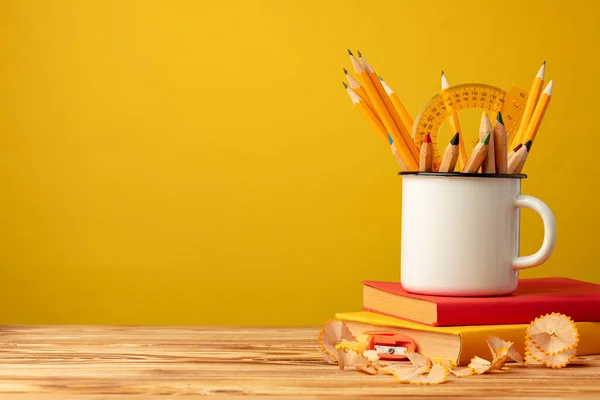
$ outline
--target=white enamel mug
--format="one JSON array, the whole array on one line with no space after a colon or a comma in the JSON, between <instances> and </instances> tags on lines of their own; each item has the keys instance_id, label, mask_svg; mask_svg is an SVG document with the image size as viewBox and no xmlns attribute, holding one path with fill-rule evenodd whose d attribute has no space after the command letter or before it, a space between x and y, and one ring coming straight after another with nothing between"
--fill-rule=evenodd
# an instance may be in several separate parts
<instances>
[{"instance_id":1,"label":"white enamel mug","mask_svg":"<svg viewBox=\"0 0 600 400\"><path fill-rule=\"evenodd\" d=\"M424 172L401 172L402 180L401 283L404 289L412 293L447 296L495 296L511 294L518 287L518 270L539 266L549 258L554 248L556 236L555 219L550 209L540 200L531 196L520 194L521 181L526 175L475 174ZM533 255L519 257L520 207L530 208L541 215L544 227L544 238L540 249Z\"/></svg>"}]
</instances>

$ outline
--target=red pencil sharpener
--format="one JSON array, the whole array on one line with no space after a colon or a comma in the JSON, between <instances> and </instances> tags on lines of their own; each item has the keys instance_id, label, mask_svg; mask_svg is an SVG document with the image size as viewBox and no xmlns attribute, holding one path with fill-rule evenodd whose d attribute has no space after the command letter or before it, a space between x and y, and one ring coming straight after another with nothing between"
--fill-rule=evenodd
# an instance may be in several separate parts
<instances>
[{"instance_id":1,"label":"red pencil sharpener","mask_svg":"<svg viewBox=\"0 0 600 400\"><path fill-rule=\"evenodd\" d=\"M409 351L414 352L416 349L416 343L409 337L405 335L387 331L365 331L359 339L363 346L364 350L375 350L382 360L395 360L395 361L407 359L406 352Z\"/></svg>"}]
</instances>

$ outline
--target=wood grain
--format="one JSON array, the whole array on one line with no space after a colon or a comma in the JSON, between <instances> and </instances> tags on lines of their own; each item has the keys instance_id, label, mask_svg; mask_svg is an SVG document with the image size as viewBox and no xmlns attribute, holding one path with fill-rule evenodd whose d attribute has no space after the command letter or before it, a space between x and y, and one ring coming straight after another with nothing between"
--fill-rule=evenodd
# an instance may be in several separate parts
<instances>
[{"instance_id":1,"label":"wood grain","mask_svg":"<svg viewBox=\"0 0 600 400\"><path fill-rule=\"evenodd\" d=\"M96 326L0 326L0 399L63 399L67 394L69 399L155 399L179 395L191 399L214 395L226 396L245 395L263 396L270 395L310 398L337 396L386 398L400 395L406 398L425 396L429 398L536 398L598 398L600 394L600 356L581 357L564 369L554 370L544 367L523 367L514 365L511 371L453 380L437 386L420 386L397 383L388 375L372 376L354 371L339 371L337 367L325 364L317 350L316 336L320 328L130 327Z\"/></svg>"}]
</instances>

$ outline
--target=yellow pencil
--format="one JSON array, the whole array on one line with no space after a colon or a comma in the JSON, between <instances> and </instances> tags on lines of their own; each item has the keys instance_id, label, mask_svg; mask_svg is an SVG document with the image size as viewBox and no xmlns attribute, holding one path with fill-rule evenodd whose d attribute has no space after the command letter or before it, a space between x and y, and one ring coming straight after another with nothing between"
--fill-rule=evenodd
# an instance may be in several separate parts
<instances>
[{"instance_id":1,"label":"yellow pencil","mask_svg":"<svg viewBox=\"0 0 600 400\"><path fill-rule=\"evenodd\" d=\"M477 144L473 149L464 167L460 173L477 173L479 169L484 161L489 150L488 148L490 141L491 136L491 132L488 132Z\"/></svg>"},{"instance_id":2,"label":"yellow pencil","mask_svg":"<svg viewBox=\"0 0 600 400\"><path fill-rule=\"evenodd\" d=\"M439 168L439 172L454 172L456 164L458 159L459 153L459 133L457 132L449 143L446 148Z\"/></svg>"},{"instance_id":3,"label":"yellow pencil","mask_svg":"<svg viewBox=\"0 0 600 400\"><path fill-rule=\"evenodd\" d=\"M494 141L490 140L488 147L487 153L485 159L482 164L482 173L495 173L495 154ZM480 124L479 137L481 139L489 133L494 132L489 118L485 112L483 112Z\"/></svg>"},{"instance_id":4,"label":"yellow pencil","mask_svg":"<svg viewBox=\"0 0 600 400\"><path fill-rule=\"evenodd\" d=\"M459 140L459 156L458 161L459 171L463 168L466 162L467 158L467 154L464 142L464 140ZM462 136L459 122L457 114L452 108L449 121L452 130L459 133L459 137ZM444 71L442 71L441 84L442 91L450 87L450 85Z\"/></svg>"},{"instance_id":5,"label":"yellow pencil","mask_svg":"<svg viewBox=\"0 0 600 400\"><path fill-rule=\"evenodd\" d=\"M385 128L386 132L390 133L401 155L404 165L407 166L406 170L414 171L418 171L418 157L413 154L412 147L416 153L416 148L411 139L409 144L404 140L403 136L388 110L384 102L368 74L363 66L353 55L348 49L349 56L354 69L358 76L362 86L369 98L378 117Z\"/></svg>"},{"instance_id":6,"label":"yellow pencil","mask_svg":"<svg viewBox=\"0 0 600 400\"><path fill-rule=\"evenodd\" d=\"M553 81L551 80L546 87L543 92L536 106L524 136L524 142L529 140L534 141L537 133L542 122L543 117L552 97Z\"/></svg>"},{"instance_id":7,"label":"yellow pencil","mask_svg":"<svg viewBox=\"0 0 600 400\"><path fill-rule=\"evenodd\" d=\"M380 97L383 101L388 111L399 130L403 141L407 143L407 147L411 152L416 161L419 159L419 153L417 147L415 146L410 133L397 112L383 87L380 80L372 66L367 62L360 52L357 53L368 76Z\"/></svg>"},{"instance_id":8,"label":"yellow pencil","mask_svg":"<svg viewBox=\"0 0 600 400\"><path fill-rule=\"evenodd\" d=\"M398 96L386 82L379 76L379 79L383 88L390 99L394 108L399 115L402 122L407 129L410 137L412 135L413 125L413 121L406 109L400 100Z\"/></svg>"},{"instance_id":9,"label":"yellow pencil","mask_svg":"<svg viewBox=\"0 0 600 400\"><path fill-rule=\"evenodd\" d=\"M401 156L395 144L381 122L371 110L366 103L356 92L343 82L342 82L353 104L359 111L384 142L385 144L390 146L392 153L403 171L409 171Z\"/></svg>"},{"instance_id":10,"label":"yellow pencil","mask_svg":"<svg viewBox=\"0 0 600 400\"><path fill-rule=\"evenodd\" d=\"M513 138L511 145L511 147L515 147L516 145L525 141L525 133L535 109L541 92L544 80L546 62L544 61L533 81L518 129Z\"/></svg>"},{"instance_id":11,"label":"yellow pencil","mask_svg":"<svg viewBox=\"0 0 600 400\"><path fill-rule=\"evenodd\" d=\"M363 88L362 88L357 80L344 68L343 70L345 74L348 81L348 84L352 90L354 90L361 98L371 109L374 113L374 109L372 104Z\"/></svg>"}]
</instances>

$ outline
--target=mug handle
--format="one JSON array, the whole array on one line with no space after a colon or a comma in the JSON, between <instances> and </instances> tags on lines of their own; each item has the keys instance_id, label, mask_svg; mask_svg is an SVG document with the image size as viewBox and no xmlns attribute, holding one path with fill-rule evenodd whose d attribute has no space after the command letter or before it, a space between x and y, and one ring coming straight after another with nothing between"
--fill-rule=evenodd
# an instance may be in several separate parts
<instances>
[{"instance_id":1,"label":"mug handle","mask_svg":"<svg viewBox=\"0 0 600 400\"><path fill-rule=\"evenodd\" d=\"M520 270L538 266L547 260L553 251L556 239L556 225L554 215L548 206L540 200L532 196L519 194L516 198L514 204L517 207L523 207L531 209L537 212L542 218L544 229L544 235L543 242L540 249L534 254L526 256L516 257L512 263L513 270Z\"/></svg>"}]
</instances>

